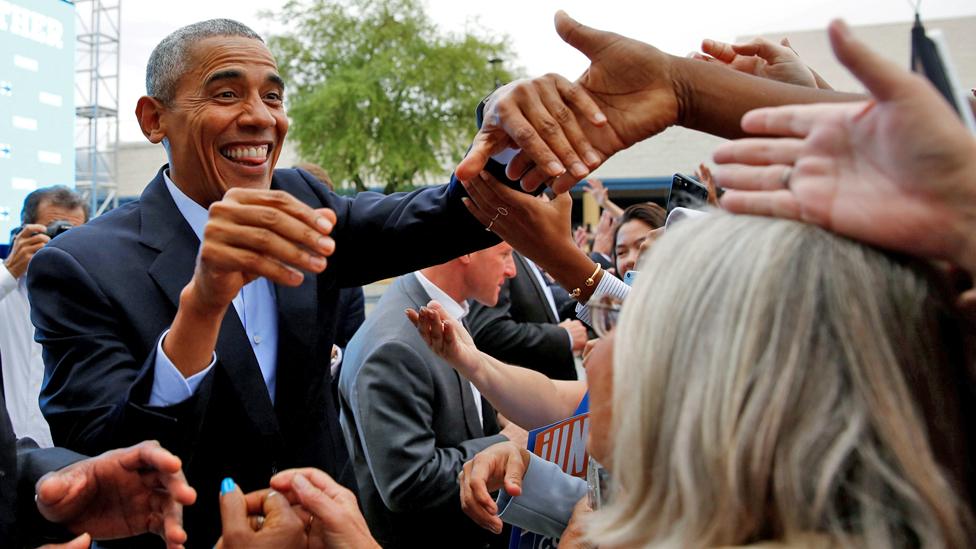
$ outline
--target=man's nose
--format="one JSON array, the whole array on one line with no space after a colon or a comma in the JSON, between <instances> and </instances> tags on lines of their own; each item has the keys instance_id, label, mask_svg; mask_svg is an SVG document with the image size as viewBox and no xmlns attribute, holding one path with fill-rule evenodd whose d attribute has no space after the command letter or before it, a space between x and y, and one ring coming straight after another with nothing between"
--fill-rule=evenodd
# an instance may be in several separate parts
<instances>
[{"instance_id":1,"label":"man's nose","mask_svg":"<svg viewBox=\"0 0 976 549\"><path fill-rule=\"evenodd\" d=\"M260 128L266 128L275 126L277 121L268 105L259 97L255 97L244 103L242 112L238 119L239 124L243 126L250 126Z\"/></svg>"}]
</instances>

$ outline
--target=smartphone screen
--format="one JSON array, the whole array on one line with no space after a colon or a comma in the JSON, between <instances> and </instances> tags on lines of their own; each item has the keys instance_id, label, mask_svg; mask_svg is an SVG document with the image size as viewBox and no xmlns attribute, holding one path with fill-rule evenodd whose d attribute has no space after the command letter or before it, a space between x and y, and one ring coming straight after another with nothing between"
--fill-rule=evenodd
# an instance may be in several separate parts
<instances>
[{"instance_id":1,"label":"smartphone screen","mask_svg":"<svg viewBox=\"0 0 976 549\"><path fill-rule=\"evenodd\" d=\"M701 209L707 204L708 196L708 189L702 184L692 177L678 173L673 175L671 186L669 191L666 210L669 214L675 207L681 207L695 209Z\"/></svg>"}]
</instances>

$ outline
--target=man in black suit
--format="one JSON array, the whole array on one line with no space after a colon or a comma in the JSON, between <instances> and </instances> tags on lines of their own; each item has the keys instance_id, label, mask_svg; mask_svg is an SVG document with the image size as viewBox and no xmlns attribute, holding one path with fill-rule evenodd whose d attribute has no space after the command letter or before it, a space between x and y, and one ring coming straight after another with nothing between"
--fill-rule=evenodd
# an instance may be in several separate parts
<instances>
[{"instance_id":1,"label":"man in black suit","mask_svg":"<svg viewBox=\"0 0 976 549\"><path fill-rule=\"evenodd\" d=\"M147 95L139 99L135 113L148 140L165 145L170 163L162 168L140 198L62 236L35 256L27 278L38 342L44 346L46 373L41 405L56 444L93 454L152 436L182 458L189 481L201 491L200 501L186 512L185 521L191 547L212 547L219 534L218 485L230 476L246 491L264 488L278 469L307 466L320 468L348 486L355 487L330 391L329 363L335 331L338 290L422 268L499 242L462 205L463 188L457 183L389 196L363 192L352 199L339 197L302 170L273 170L289 125L283 106L284 85L270 51L252 30L231 20L211 20L179 29L156 46L147 68Z\"/></svg>"},{"instance_id":2,"label":"man in black suit","mask_svg":"<svg viewBox=\"0 0 976 549\"><path fill-rule=\"evenodd\" d=\"M530 260L515 252L516 276L505 283L500 292L497 305L487 306L476 302L472 304L467 323L473 339L479 349L501 361L539 371L553 379L572 380L577 379L574 355L582 350L587 340L586 327L578 320L559 321L556 305L543 273Z\"/></svg>"},{"instance_id":3,"label":"man in black suit","mask_svg":"<svg viewBox=\"0 0 976 549\"><path fill-rule=\"evenodd\" d=\"M144 442L134 447L110 452L91 459L62 448L39 448L29 439L16 440L6 408L4 396L0 390L0 547L11 548L72 539L63 549L88 548L93 536L103 538L130 536L151 530L165 537L169 547L178 547L187 539L180 520L181 506L192 504L196 493L187 483L180 468L180 460L154 442Z\"/></svg>"}]
</instances>

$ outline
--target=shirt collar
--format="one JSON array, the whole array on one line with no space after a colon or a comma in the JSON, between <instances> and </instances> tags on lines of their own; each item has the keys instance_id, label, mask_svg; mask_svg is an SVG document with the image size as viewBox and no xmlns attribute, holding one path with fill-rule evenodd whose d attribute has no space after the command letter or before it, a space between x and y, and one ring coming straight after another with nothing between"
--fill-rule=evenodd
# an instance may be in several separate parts
<instances>
[{"instance_id":1,"label":"shirt collar","mask_svg":"<svg viewBox=\"0 0 976 549\"><path fill-rule=\"evenodd\" d=\"M415 276L430 298L438 301L444 308L448 315L455 319L460 321L469 311L469 303L465 300L460 303L457 302L423 275L420 271L415 271Z\"/></svg>"},{"instance_id":2,"label":"shirt collar","mask_svg":"<svg viewBox=\"0 0 976 549\"><path fill-rule=\"evenodd\" d=\"M204 229L208 220L208 210L184 194L169 177L169 169L163 171L165 184L179 211L198 238L202 243L203 237Z\"/></svg>"}]
</instances>

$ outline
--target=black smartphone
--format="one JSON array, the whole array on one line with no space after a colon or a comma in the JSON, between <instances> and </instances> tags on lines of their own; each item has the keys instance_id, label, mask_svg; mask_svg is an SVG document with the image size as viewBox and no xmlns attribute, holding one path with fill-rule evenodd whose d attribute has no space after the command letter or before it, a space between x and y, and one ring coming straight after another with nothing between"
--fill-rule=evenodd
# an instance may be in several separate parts
<instances>
[{"instance_id":1,"label":"black smartphone","mask_svg":"<svg viewBox=\"0 0 976 549\"><path fill-rule=\"evenodd\" d=\"M696 209L701 209L707 204L708 198L708 191L707 187L691 176L675 173L673 176L671 186L669 190L666 209L668 214L676 207L682 207Z\"/></svg>"}]
</instances>

